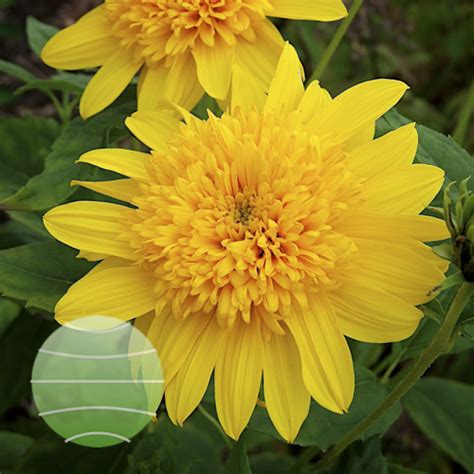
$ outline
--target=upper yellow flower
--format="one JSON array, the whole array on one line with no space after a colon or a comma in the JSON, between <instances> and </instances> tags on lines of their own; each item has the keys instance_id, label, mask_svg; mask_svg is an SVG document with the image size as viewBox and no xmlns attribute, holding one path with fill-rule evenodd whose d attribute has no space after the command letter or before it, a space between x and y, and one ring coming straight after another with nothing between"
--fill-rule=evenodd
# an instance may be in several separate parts
<instances>
[{"instance_id":1,"label":"upper yellow flower","mask_svg":"<svg viewBox=\"0 0 474 474\"><path fill-rule=\"evenodd\" d=\"M80 106L81 115L86 118L98 113L112 103L122 92L141 68L140 79L138 86L138 110L154 109L159 99L165 97L189 109L194 107L205 92L218 99L225 99L228 92L233 63L237 64L250 72L252 81L258 81L268 88L283 47L283 38L267 17L331 21L344 17L348 13L340 0L106 0L103 4L82 17L78 22L55 35L46 45L42 52L43 61L54 68L73 70L102 66L84 92Z\"/></svg>"},{"instance_id":2,"label":"upper yellow flower","mask_svg":"<svg viewBox=\"0 0 474 474\"><path fill-rule=\"evenodd\" d=\"M214 370L217 413L226 432L236 439L248 422L257 400L263 373L265 401L271 420L284 438L293 441L307 415L311 396L322 406L339 414L348 410L354 393L354 376L350 351L344 336L367 342L399 341L413 334L423 314L416 306L430 300L429 292L443 280L446 265L424 242L446 238L448 233L443 221L420 214L443 184L443 170L432 166L412 163L417 149L417 133L413 123L374 140L374 121L399 101L407 87L397 80L377 80L360 84L333 98L314 81L305 92L295 50L286 46L268 95L250 84L244 70L235 68L229 109L220 119L212 115L203 121L177 107L151 112L138 112L126 122L133 133L153 150L150 154L118 149L96 150L83 155L79 161L120 173L127 178L105 182L84 182L79 184L129 203L132 207L104 202L76 202L57 207L43 218L50 233L62 242L81 250L81 257L103 261L69 290L56 306L56 318L63 323L88 314L110 315L126 320L138 317L137 323L157 346L165 371L167 409L172 420L181 424L200 402ZM179 110L184 118L184 124L172 111Z\"/></svg>"}]
</instances>

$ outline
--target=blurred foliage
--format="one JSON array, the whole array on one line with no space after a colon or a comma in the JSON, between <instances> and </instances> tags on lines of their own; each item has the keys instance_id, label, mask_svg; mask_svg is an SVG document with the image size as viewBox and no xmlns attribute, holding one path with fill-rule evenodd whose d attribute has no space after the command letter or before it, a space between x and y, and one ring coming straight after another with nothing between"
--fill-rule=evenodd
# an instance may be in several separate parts
<instances>
[{"instance_id":1,"label":"blurred foliage","mask_svg":"<svg viewBox=\"0 0 474 474\"><path fill-rule=\"evenodd\" d=\"M42 2L22 0L0 0L0 73L0 103L4 110L0 119L0 326L0 470L1 474L86 473L166 474L197 473L307 473L319 455L308 456L307 446L318 446L322 452L338 441L384 398L409 362L421 355L437 330L459 284L455 282L424 308L425 318L413 338L394 344L367 344L349 341L356 365L357 393L349 414L342 416L331 413L312 402L310 414L293 446L280 440L262 407L257 407L248 429L238 443L230 443L216 427L212 383L201 406L180 429L172 424L161 406L158 419L129 445L99 450L64 444L39 418L32 402L29 382L32 362L40 345L56 327L51 314L55 303L68 287L92 266L76 257L77 253L57 243L46 233L40 218L44 211L57 204L81 197L104 200L102 196L68 186L71 179L100 179L102 172L73 164L82 152L95 148L126 144L129 139L122 120L133 110L134 87L130 87L117 104L85 123L77 117L76 104L90 76L47 70L36 57L47 38L60 26L80 15L92 2L79 0ZM439 165L446 171L447 181L459 181L474 171L474 159L467 150L474 150L474 131L470 117L474 55L474 3L470 0L417 0L367 0L320 81L335 95L352 84L375 77L399 77L411 85L412 90L397 110L380 119L377 130L379 136L410 121L417 121L420 140L416 161ZM472 306L464 312L452 350L434 364L428 377L420 381L405 398L348 449L326 473L415 474L422 472L438 474L473 471L473 376L474 318ZM338 25L280 20L275 23L300 52L308 77L314 69ZM199 114L216 104L208 100L196 108ZM455 132L458 143L447 135ZM441 194L434 203L441 205Z\"/></svg>"}]
</instances>

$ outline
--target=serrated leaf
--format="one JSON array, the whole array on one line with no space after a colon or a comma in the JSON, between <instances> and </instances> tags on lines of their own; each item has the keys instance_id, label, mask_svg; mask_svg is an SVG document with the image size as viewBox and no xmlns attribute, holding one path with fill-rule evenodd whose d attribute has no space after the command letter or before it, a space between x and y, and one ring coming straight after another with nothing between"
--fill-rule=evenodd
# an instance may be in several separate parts
<instances>
[{"instance_id":1,"label":"serrated leaf","mask_svg":"<svg viewBox=\"0 0 474 474\"><path fill-rule=\"evenodd\" d=\"M474 387L450 380L433 377L428 377L419 381L403 399L403 405L412 419L424 434L454 459L461 464L470 472L474 472L474 458L472 454L472 448L474 444Z\"/></svg>"},{"instance_id":2,"label":"serrated leaf","mask_svg":"<svg viewBox=\"0 0 474 474\"><path fill-rule=\"evenodd\" d=\"M29 82L37 79L37 77L33 74L24 68L16 64L0 59L0 72L1 72L24 82Z\"/></svg>"},{"instance_id":3,"label":"serrated leaf","mask_svg":"<svg viewBox=\"0 0 474 474\"><path fill-rule=\"evenodd\" d=\"M26 22L26 30L28 43L30 47L36 54L39 57L43 48L46 43L58 30L56 27L46 24L42 22L31 16L28 16Z\"/></svg>"},{"instance_id":4,"label":"serrated leaf","mask_svg":"<svg viewBox=\"0 0 474 474\"><path fill-rule=\"evenodd\" d=\"M341 415L333 413L323 408L313 401L310 410L308 417L303 424L299 434L293 444L304 446L317 446L324 450L336 443L347 434L349 430L355 426L373 410L388 394L387 388L379 382L371 371L363 367L356 366L356 389L354 399L347 414ZM360 439L364 440L374 435L384 433L397 419L401 411L400 405L396 404L390 411L371 426L366 432L362 434ZM249 425L251 429L269 434L281 440L268 416L267 412L262 407L257 407Z\"/></svg>"},{"instance_id":5,"label":"serrated leaf","mask_svg":"<svg viewBox=\"0 0 474 474\"><path fill-rule=\"evenodd\" d=\"M0 251L0 294L10 298L26 302L27 306L52 312L57 301L66 291L71 284L80 278L93 267L90 263L76 257L77 252L54 241L42 243L26 245Z\"/></svg>"},{"instance_id":6,"label":"serrated leaf","mask_svg":"<svg viewBox=\"0 0 474 474\"><path fill-rule=\"evenodd\" d=\"M22 210L33 211L47 209L63 202L73 194L77 188L69 186L72 179L87 180L91 175L91 168L77 165L75 161L84 153L90 150L107 146L107 135L110 130L115 129L120 131L119 136L125 136L124 120L126 116L130 115L134 106L130 103L109 108L102 113L86 121L78 117L62 130L61 134L53 144L51 150L45 160L44 170L32 178L12 196L3 201L4 208L11 210Z\"/></svg>"},{"instance_id":7,"label":"serrated leaf","mask_svg":"<svg viewBox=\"0 0 474 474\"><path fill-rule=\"evenodd\" d=\"M59 124L53 119L38 117L29 116L21 118L6 117L0 119L0 141L2 148L2 157L0 161L0 201L7 199L26 183L31 177L41 172L43 168L44 159L47 155L51 145L59 133Z\"/></svg>"}]
</instances>

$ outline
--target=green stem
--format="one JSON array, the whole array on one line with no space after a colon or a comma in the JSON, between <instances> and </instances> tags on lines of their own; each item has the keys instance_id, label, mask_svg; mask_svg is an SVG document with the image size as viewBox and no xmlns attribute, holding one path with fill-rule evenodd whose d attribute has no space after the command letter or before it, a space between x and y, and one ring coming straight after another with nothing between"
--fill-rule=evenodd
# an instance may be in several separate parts
<instances>
[{"instance_id":1,"label":"green stem","mask_svg":"<svg viewBox=\"0 0 474 474\"><path fill-rule=\"evenodd\" d=\"M468 92L468 96L461 111L456 128L453 133L453 138L458 144L463 145L467 135L470 123L471 116L474 109L474 81L472 81L470 88Z\"/></svg>"},{"instance_id":2,"label":"green stem","mask_svg":"<svg viewBox=\"0 0 474 474\"><path fill-rule=\"evenodd\" d=\"M363 3L363 0L354 0L349 10L349 15L342 21L335 34L315 69L311 77L309 82L321 78L324 73L326 68L346 33L361 7Z\"/></svg>"},{"instance_id":3,"label":"green stem","mask_svg":"<svg viewBox=\"0 0 474 474\"><path fill-rule=\"evenodd\" d=\"M398 383L387 397L369 416L364 419L355 427L337 444L315 465L316 469L320 469L328 467L350 444L361 437L361 436L369 427L390 409L408 392L438 357L446 352L450 349L452 342L452 335L459 317L473 294L474 286L468 283L464 283L460 288L454 299L446 316L440 328L429 346L413 364L406 374Z\"/></svg>"},{"instance_id":4,"label":"green stem","mask_svg":"<svg viewBox=\"0 0 474 474\"><path fill-rule=\"evenodd\" d=\"M233 447L233 445L231 441L222 428L218 421L201 405L200 406L199 404L198 409L201 413L217 430L220 433L224 440L227 447L231 450Z\"/></svg>"}]
</instances>

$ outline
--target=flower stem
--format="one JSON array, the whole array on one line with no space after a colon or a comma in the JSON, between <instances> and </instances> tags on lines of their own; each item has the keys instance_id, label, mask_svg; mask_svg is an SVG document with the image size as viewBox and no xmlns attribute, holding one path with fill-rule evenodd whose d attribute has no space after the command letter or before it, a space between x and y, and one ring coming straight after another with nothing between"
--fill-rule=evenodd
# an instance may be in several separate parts
<instances>
[{"instance_id":1,"label":"flower stem","mask_svg":"<svg viewBox=\"0 0 474 474\"><path fill-rule=\"evenodd\" d=\"M222 428L218 421L201 405L200 406L199 404L198 409L201 413L217 430L220 433L224 440L227 447L231 450L233 447L233 445L231 441Z\"/></svg>"},{"instance_id":2,"label":"flower stem","mask_svg":"<svg viewBox=\"0 0 474 474\"><path fill-rule=\"evenodd\" d=\"M309 82L321 78L326 68L346 33L361 7L363 3L363 0L354 0L349 10L349 14L342 22L336 31L336 32L315 69L311 77Z\"/></svg>"},{"instance_id":3,"label":"flower stem","mask_svg":"<svg viewBox=\"0 0 474 474\"><path fill-rule=\"evenodd\" d=\"M474 292L474 285L469 283L465 282L460 288L453 301L448 312L437 333L429 346L413 364L406 374L398 383L384 401L369 415L356 426L318 462L315 466L318 470L327 467L354 441L360 438L363 433L376 421L382 416L411 389L420 378L439 356L445 353L450 349L452 342L452 335L460 315Z\"/></svg>"}]
</instances>

